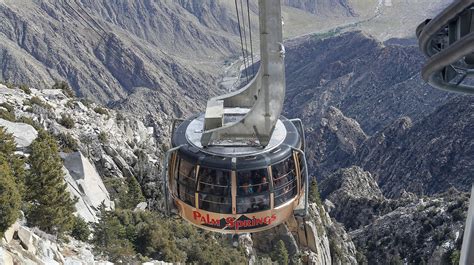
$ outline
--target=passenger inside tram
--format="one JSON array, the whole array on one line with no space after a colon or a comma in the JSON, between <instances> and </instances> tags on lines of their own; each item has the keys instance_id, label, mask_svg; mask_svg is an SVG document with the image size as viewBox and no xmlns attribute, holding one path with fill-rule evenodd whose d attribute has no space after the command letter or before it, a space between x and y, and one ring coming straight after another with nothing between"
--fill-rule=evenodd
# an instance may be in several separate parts
<instances>
[{"instance_id":1,"label":"passenger inside tram","mask_svg":"<svg viewBox=\"0 0 474 265\"><path fill-rule=\"evenodd\" d=\"M266 169L261 169L259 170L245 171L237 173L239 182L238 188L237 201L237 213L249 213L264 210L270 209L269 192L269 186Z\"/></svg>"}]
</instances>

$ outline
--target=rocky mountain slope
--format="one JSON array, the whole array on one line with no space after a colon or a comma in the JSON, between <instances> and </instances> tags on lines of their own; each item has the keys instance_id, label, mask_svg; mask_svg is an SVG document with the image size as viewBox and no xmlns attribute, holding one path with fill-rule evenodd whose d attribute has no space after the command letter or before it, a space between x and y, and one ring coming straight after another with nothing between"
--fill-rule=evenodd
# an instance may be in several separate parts
<instances>
[{"instance_id":1,"label":"rocky mountain slope","mask_svg":"<svg viewBox=\"0 0 474 265\"><path fill-rule=\"evenodd\" d=\"M322 198L326 200L326 204L336 205L330 210L330 215L333 216L347 228L359 250L363 252L369 264L383 263L387 261L394 262L404 261L412 264L419 264L424 262L428 264L450 264L453 253L459 251L469 198L467 193L463 193L452 189L443 194L439 194L432 197L418 197L414 194L404 193L402 197L396 200L386 199L371 174L358 167L340 169L320 184Z\"/></svg>"},{"instance_id":2,"label":"rocky mountain slope","mask_svg":"<svg viewBox=\"0 0 474 265\"><path fill-rule=\"evenodd\" d=\"M148 113L168 112L179 109L178 114L195 109L195 102L201 104L210 96L217 92L215 69L223 65L223 60L237 49L235 42L236 25L228 8L211 8L211 1L193 8L186 1L165 3L141 1L117 3L90 1L78 1L62 2L46 0L42 1L3 1L0 5L0 14L5 18L0 24L0 31L2 35L0 64L3 65L0 78L11 82L35 85L52 84L54 79L67 80L79 96L103 103L128 100L142 102L140 112L149 107ZM146 99L142 91L149 93L159 103L145 105ZM176 102L178 95L181 101Z\"/></svg>"}]
</instances>

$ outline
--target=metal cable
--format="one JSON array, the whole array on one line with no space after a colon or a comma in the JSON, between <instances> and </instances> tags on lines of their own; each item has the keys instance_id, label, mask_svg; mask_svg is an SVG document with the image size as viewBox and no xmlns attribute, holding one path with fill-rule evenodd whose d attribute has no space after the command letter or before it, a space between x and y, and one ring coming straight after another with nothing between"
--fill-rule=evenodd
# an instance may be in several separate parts
<instances>
[{"instance_id":1,"label":"metal cable","mask_svg":"<svg viewBox=\"0 0 474 265\"><path fill-rule=\"evenodd\" d=\"M109 32L104 29L84 8L75 0L72 1L83 11L83 12L93 22L105 35L109 35Z\"/></svg>"},{"instance_id":2,"label":"metal cable","mask_svg":"<svg viewBox=\"0 0 474 265\"><path fill-rule=\"evenodd\" d=\"M255 75L254 57L253 52L252 32L252 29L250 15L249 0L247 0L247 11L248 19L249 31L249 35L251 51L251 56L252 70L252 74Z\"/></svg>"},{"instance_id":3,"label":"metal cable","mask_svg":"<svg viewBox=\"0 0 474 265\"><path fill-rule=\"evenodd\" d=\"M245 47L244 52L245 50L244 61L244 65L246 69L249 68L248 65L248 48L247 44L246 31L245 20L243 4L243 0L240 0L240 4L241 10L242 21L243 35ZM246 70L246 75L247 83L249 80L249 76Z\"/></svg>"},{"instance_id":4,"label":"metal cable","mask_svg":"<svg viewBox=\"0 0 474 265\"><path fill-rule=\"evenodd\" d=\"M71 6L67 0L62 1L71 9L72 9L74 13L82 19L88 26L89 27L95 32L106 42L107 42L107 40L101 33L97 31L97 29L90 24L75 8Z\"/></svg>"},{"instance_id":5,"label":"metal cable","mask_svg":"<svg viewBox=\"0 0 474 265\"><path fill-rule=\"evenodd\" d=\"M238 8L237 0L235 0L235 4L237 17L239 32L241 44L241 48L244 61L245 64L245 55L243 43L242 33L240 23L240 18ZM248 76L247 70L246 66L245 68L246 76Z\"/></svg>"}]
</instances>

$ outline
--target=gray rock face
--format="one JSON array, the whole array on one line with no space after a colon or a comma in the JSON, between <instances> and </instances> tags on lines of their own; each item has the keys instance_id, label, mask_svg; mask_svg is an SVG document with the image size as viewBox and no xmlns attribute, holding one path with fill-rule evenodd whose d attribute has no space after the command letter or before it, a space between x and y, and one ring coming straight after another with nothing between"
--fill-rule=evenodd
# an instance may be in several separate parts
<instances>
[{"instance_id":1,"label":"gray rock face","mask_svg":"<svg viewBox=\"0 0 474 265\"><path fill-rule=\"evenodd\" d=\"M6 120L0 118L0 126L6 128L7 132L13 134L16 145L19 150L24 150L37 138L38 134L38 132L30 125L24 123L10 122Z\"/></svg>"},{"instance_id":2,"label":"gray rock face","mask_svg":"<svg viewBox=\"0 0 474 265\"><path fill-rule=\"evenodd\" d=\"M102 179L112 181L119 185L125 182L124 178L135 177L142 184L143 192L148 199L148 207L156 208L161 206L162 198L159 161L163 149L157 146L157 139L168 137L167 132L158 126L154 127L145 126L140 120L129 115L107 110L107 114L100 114L96 112L98 106L94 104L86 106L78 101L69 99L57 90L39 90L32 88L32 94L28 95L17 89L5 89L2 100L15 107L17 117L27 117L39 123L55 135L67 135L76 142L80 153L64 154L65 176L69 189L76 197L80 198L76 206L80 215L87 221L96 221L95 213L99 205L104 201L107 207L113 207L112 201L118 191L111 186L107 187L103 184ZM36 97L52 106L51 110L35 106L30 111L23 107L24 101L29 101L32 97ZM68 129L59 124L56 118L63 115L71 116L74 122L74 128ZM156 117L155 121L158 125L164 123L161 117ZM60 145L65 145L62 139ZM0 87L0 93L4 91ZM160 134L155 133L159 130Z\"/></svg>"},{"instance_id":3,"label":"gray rock face","mask_svg":"<svg viewBox=\"0 0 474 265\"><path fill-rule=\"evenodd\" d=\"M472 137L470 133L472 124L472 96L454 99L454 95L431 88L422 81L418 74L423 59L415 46L384 45L360 33L346 33L334 38L322 40L308 39L288 45L287 80L289 99L286 106L286 116L302 117L307 128L308 156L311 170L320 181L339 168L357 165L371 173L387 197L399 197L404 190L418 194L431 194L445 191L452 186L462 190L469 190L472 182ZM341 114L333 115L334 109L330 106L336 106ZM366 140L364 134L373 135ZM343 114L349 118L339 118Z\"/></svg>"},{"instance_id":4,"label":"gray rock face","mask_svg":"<svg viewBox=\"0 0 474 265\"><path fill-rule=\"evenodd\" d=\"M410 116L414 122L425 116L454 96L446 92L435 90L420 79L419 74L424 58L415 46L384 45L376 40L360 32L349 32L336 37L320 40L314 37L303 38L292 42L287 45L286 63L287 67L287 90L286 110L287 116L301 117L311 129L317 127L329 106L335 106L348 117L356 120L364 131L370 135L382 129L390 123L402 116Z\"/></svg>"},{"instance_id":5,"label":"gray rock face","mask_svg":"<svg viewBox=\"0 0 474 265\"><path fill-rule=\"evenodd\" d=\"M67 80L77 94L102 103L120 102L126 108L142 113L149 112L156 113L179 109L181 113L188 114L196 109L196 103L203 104L208 97L215 94L218 90L214 85L221 60L238 49L234 42L235 34L223 34L223 29L231 32L236 30L233 14L226 6L213 7L212 1L199 1L191 11L196 13L188 12L186 1L159 3L141 1L109 3L84 0L68 4L49 0L39 1L8 1L0 4L0 14L4 19L0 23L0 31L3 37L0 43L0 64L4 66L0 72L0 79L40 86L53 83L55 79ZM135 103L140 105L140 109L135 109ZM197 18L202 15L202 24ZM224 22L219 18L227 18Z\"/></svg>"}]
</instances>

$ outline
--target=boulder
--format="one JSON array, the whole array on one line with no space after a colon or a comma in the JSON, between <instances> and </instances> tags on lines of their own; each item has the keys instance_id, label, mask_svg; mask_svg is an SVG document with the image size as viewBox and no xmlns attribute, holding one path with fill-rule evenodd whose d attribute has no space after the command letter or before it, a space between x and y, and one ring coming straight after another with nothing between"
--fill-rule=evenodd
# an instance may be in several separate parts
<instances>
[{"instance_id":1,"label":"boulder","mask_svg":"<svg viewBox=\"0 0 474 265\"><path fill-rule=\"evenodd\" d=\"M0 126L5 127L7 131L8 132L12 134L13 134L15 141L19 150L22 150L29 146L36 139L38 135L38 132L31 125L23 123L12 122L2 119L0 119Z\"/></svg>"},{"instance_id":2,"label":"boulder","mask_svg":"<svg viewBox=\"0 0 474 265\"><path fill-rule=\"evenodd\" d=\"M147 206L148 206L147 202L141 202L136 206L134 211L142 211L146 210Z\"/></svg>"},{"instance_id":3,"label":"boulder","mask_svg":"<svg viewBox=\"0 0 474 265\"><path fill-rule=\"evenodd\" d=\"M37 250L36 249L37 242L41 239L36 235L29 229L25 227L21 226L18 230L18 238L19 238L24 249L33 254L36 254Z\"/></svg>"},{"instance_id":4,"label":"boulder","mask_svg":"<svg viewBox=\"0 0 474 265\"><path fill-rule=\"evenodd\" d=\"M7 243L11 242L11 241L13 238L15 232L18 231L19 227L20 226L18 222L15 222L10 228L6 230L4 234L4 238L6 242Z\"/></svg>"}]
</instances>

